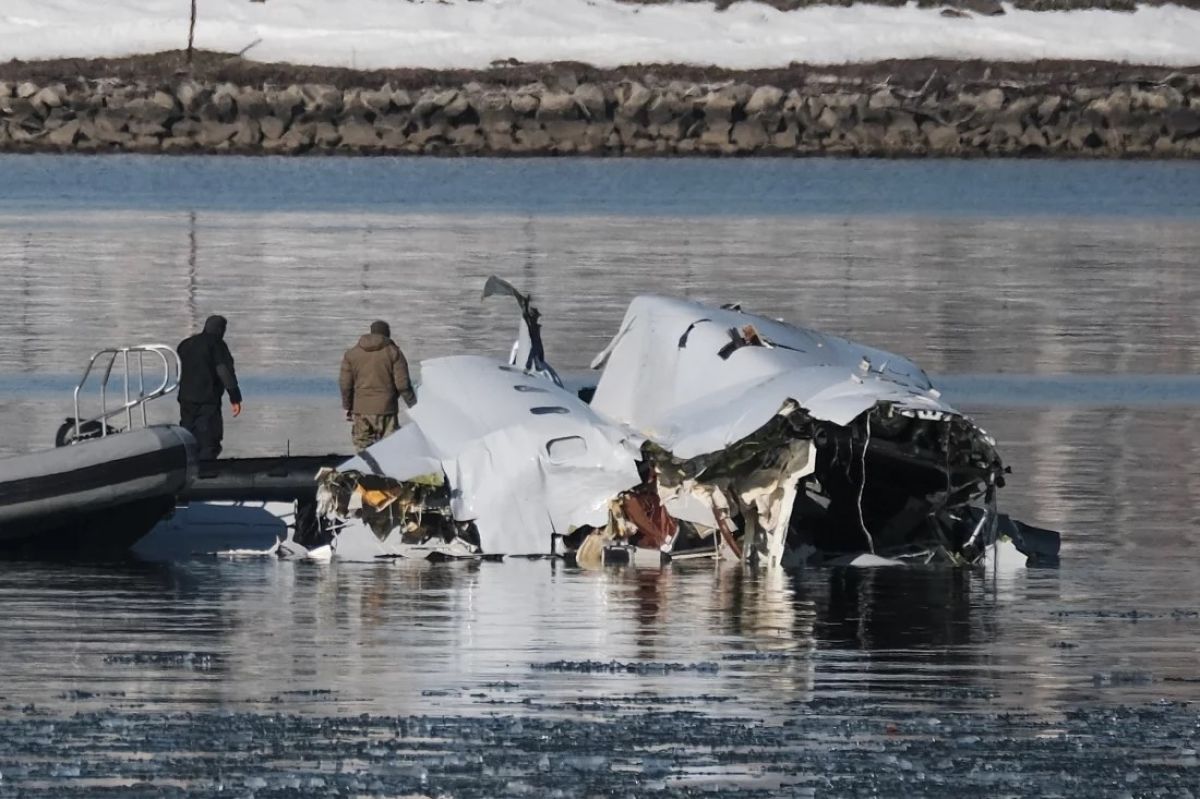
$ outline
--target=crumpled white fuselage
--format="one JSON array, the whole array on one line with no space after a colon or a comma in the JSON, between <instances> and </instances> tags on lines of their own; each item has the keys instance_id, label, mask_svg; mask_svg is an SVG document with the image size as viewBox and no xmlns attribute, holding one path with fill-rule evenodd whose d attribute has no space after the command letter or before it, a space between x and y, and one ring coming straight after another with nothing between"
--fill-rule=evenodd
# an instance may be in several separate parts
<instances>
[{"instance_id":1,"label":"crumpled white fuselage","mask_svg":"<svg viewBox=\"0 0 1200 799\"><path fill-rule=\"evenodd\" d=\"M456 356L422 361L417 404L409 410L410 424L337 468L390 477L401 482L433 473L443 475L449 492L449 512L455 522L474 524L482 552L513 555L539 555L554 552L555 539L582 525L604 526L610 499L640 482L637 467L640 439L601 418L575 395L542 377L528 373L497 360L478 356ZM399 534L383 539L352 518L340 530L333 544L335 555L360 557L420 552L403 543ZM452 554L463 551L462 545L445 549Z\"/></svg>"},{"instance_id":2,"label":"crumpled white fuselage","mask_svg":"<svg viewBox=\"0 0 1200 799\"><path fill-rule=\"evenodd\" d=\"M797 489L816 469L816 444L807 437L759 441L770 424L791 416L843 428L865 423L868 442L872 415L882 413L933 422L959 421L990 450L992 441L967 418L942 401L923 371L906 358L836 337L727 308L656 296L634 298L616 335L592 365L603 369L589 405L550 379L486 357L460 356L423 361L410 424L338 467L338 471L383 476L399 482L432 476L446 483L446 512L455 524L472 526L477 539L415 544L410 536L381 534L350 514L336 520L335 555L358 558L421 553L432 547L455 555L477 550L490 554L537 555L558 551L558 540L579 528L634 529L612 521L622 495L642 485L649 465L655 472L655 489L665 511L711 539L716 553L722 540L768 564L782 564ZM753 468L711 479L695 464L758 445ZM653 459L642 448L648 441L655 448Z\"/></svg>"}]
</instances>

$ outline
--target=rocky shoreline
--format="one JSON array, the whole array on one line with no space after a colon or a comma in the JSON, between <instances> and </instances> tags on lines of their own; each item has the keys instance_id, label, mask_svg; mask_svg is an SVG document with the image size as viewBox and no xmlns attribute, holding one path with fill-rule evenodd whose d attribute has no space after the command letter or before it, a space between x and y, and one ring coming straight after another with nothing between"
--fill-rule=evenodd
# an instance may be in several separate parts
<instances>
[{"instance_id":1,"label":"rocky shoreline","mask_svg":"<svg viewBox=\"0 0 1200 799\"><path fill-rule=\"evenodd\" d=\"M166 70L74 62L0 65L0 152L126 152L282 154L583 155L966 156L1200 157L1200 71L1083 64L997 65L903 62L840 68L803 67L746 73L678 67L639 67L607 72L576 64L502 67L482 72L363 73L296 67L289 81L287 65L247 65L239 60L207 53L204 68Z\"/></svg>"}]
</instances>

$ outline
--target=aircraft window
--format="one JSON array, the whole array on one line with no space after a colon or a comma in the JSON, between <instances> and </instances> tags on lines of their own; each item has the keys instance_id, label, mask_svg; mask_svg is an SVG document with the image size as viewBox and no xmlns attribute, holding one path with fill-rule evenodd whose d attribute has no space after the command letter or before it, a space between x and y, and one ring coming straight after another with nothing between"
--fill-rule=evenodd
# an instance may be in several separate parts
<instances>
[{"instance_id":1,"label":"aircraft window","mask_svg":"<svg viewBox=\"0 0 1200 799\"><path fill-rule=\"evenodd\" d=\"M584 456L587 452L587 445L583 438L576 436L570 436L548 440L546 447L548 456L552 462L561 463Z\"/></svg>"}]
</instances>

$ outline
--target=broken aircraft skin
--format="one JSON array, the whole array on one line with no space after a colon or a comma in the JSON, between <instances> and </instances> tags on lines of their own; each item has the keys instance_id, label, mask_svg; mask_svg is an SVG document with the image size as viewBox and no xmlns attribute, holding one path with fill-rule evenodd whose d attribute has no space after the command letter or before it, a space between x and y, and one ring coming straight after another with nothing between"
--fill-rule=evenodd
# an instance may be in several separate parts
<instances>
[{"instance_id":1,"label":"broken aircraft skin","mask_svg":"<svg viewBox=\"0 0 1200 799\"><path fill-rule=\"evenodd\" d=\"M456 356L422 361L417 404L409 412L412 422L335 469L318 476L318 511L332 536L332 555L357 559L394 556L503 554L536 556L553 552L557 536L581 526L605 526L610 500L642 482L637 469L640 439L601 418L575 395L546 378L494 359L478 356Z\"/></svg>"},{"instance_id":2,"label":"broken aircraft skin","mask_svg":"<svg viewBox=\"0 0 1200 799\"><path fill-rule=\"evenodd\" d=\"M634 298L616 335L592 365L603 370L590 405L603 417L636 429L648 439L643 451L657 476L657 491L669 513L681 521L686 534L675 548L704 546L705 541L723 542L739 557L772 565L793 565L822 553L868 553L879 556L973 564L996 539L1003 520L996 510L997 489L1004 485L1004 468L991 436L945 402L921 369L906 358L841 338L744 312L735 306L715 307L673 298L645 296Z\"/></svg>"},{"instance_id":3,"label":"broken aircraft skin","mask_svg":"<svg viewBox=\"0 0 1200 799\"><path fill-rule=\"evenodd\" d=\"M522 310L522 327L508 363L474 355L424 361L411 424L318 479L323 529L333 537L329 548L315 552L352 558L438 556L565 555L585 566L632 558L642 562L701 555L782 567L862 556L872 565L909 561L975 564L1003 537L1038 564L1056 562L1058 535L1012 521L995 508L1005 471L990 435L944 402L921 369L904 357L741 311L660 296L635 297L615 337L593 363L600 379L577 393L567 389L544 358L537 311L527 296L494 277L483 294L510 294ZM285 542L280 550L306 551L295 542Z\"/></svg>"}]
</instances>

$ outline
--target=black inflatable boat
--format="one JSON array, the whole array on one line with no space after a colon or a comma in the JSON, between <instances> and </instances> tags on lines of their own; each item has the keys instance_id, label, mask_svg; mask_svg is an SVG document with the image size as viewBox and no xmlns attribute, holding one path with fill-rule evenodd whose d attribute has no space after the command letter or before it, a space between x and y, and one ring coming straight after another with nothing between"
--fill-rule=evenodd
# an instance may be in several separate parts
<instances>
[{"instance_id":1,"label":"black inflatable boat","mask_svg":"<svg viewBox=\"0 0 1200 799\"><path fill-rule=\"evenodd\" d=\"M196 474L196 444L191 434L179 426L167 425L131 430L41 452L0 459L0 549L62 553L126 550L174 508L176 495L188 487Z\"/></svg>"},{"instance_id":2,"label":"black inflatable boat","mask_svg":"<svg viewBox=\"0 0 1200 799\"><path fill-rule=\"evenodd\" d=\"M161 343L102 349L92 356L73 394L74 415L58 430L54 449L0 459L0 551L60 555L124 552L174 508L176 496L195 479L197 447L192 435L178 425L149 425L146 405L177 390L180 371L179 358L172 348ZM121 383L120 391L109 390L114 375ZM84 415L83 405L92 405L91 413ZM111 425L124 421L123 430Z\"/></svg>"}]
</instances>

